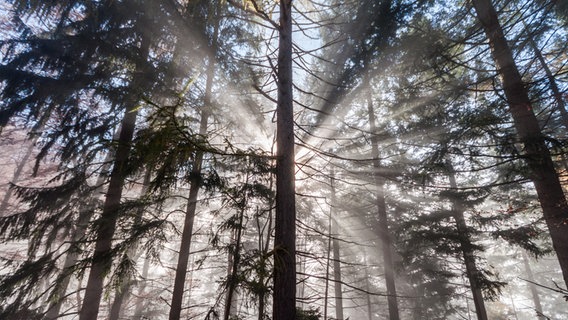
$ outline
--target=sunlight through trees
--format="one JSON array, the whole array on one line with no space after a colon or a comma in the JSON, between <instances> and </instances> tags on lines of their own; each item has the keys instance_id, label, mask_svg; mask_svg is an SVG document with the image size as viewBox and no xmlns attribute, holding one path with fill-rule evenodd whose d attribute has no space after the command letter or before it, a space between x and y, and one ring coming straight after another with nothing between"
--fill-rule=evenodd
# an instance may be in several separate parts
<instances>
[{"instance_id":1,"label":"sunlight through trees","mask_svg":"<svg viewBox=\"0 0 568 320\"><path fill-rule=\"evenodd\" d=\"M0 0L0 243L0 319L169 319L280 320L415 319L565 319L568 293L568 109L568 7L563 1L441 0L245 0L140 0L62 1Z\"/></svg>"}]
</instances>

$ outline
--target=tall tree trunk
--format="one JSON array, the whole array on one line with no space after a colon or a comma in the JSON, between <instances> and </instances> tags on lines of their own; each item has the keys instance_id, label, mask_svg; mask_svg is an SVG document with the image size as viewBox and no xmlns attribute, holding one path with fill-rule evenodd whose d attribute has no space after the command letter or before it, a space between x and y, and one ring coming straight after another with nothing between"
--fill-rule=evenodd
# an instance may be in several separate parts
<instances>
[{"instance_id":1,"label":"tall tree trunk","mask_svg":"<svg viewBox=\"0 0 568 320\"><path fill-rule=\"evenodd\" d=\"M95 248L82 306L80 314L80 320L95 320L97 319L103 288L104 277L110 269L112 264L111 256L112 244L112 239L114 235L120 207L120 203L125 179L125 173L135 127L137 114L136 106L132 104L125 110L125 114L120 126L122 127L118 143L114 165L110 178L109 186L100 220L98 222Z\"/></svg>"},{"instance_id":2,"label":"tall tree trunk","mask_svg":"<svg viewBox=\"0 0 568 320\"><path fill-rule=\"evenodd\" d=\"M387 300L390 320L400 320L394 274L393 247L388 225L388 218L386 210L386 205L384 189L385 181L379 172L381 167L379 157L378 142L376 120L370 91L369 89L367 100L369 121L370 125L372 150L373 164L373 175L377 189L376 198L377 213L378 217L379 236L381 240L384 265L385 280L387 289Z\"/></svg>"},{"instance_id":3,"label":"tall tree trunk","mask_svg":"<svg viewBox=\"0 0 568 320\"><path fill-rule=\"evenodd\" d=\"M131 105L125 110L125 114L121 124L122 130L118 141L118 145L113 169L110 178L109 187L107 192L102 214L97 226L97 233L94 253L84 298L80 314L80 320L95 320L97 319L103 288L104 277L110 269L112 264L111 256L112 242L119 213L121 196L125 180L125 173L135 127L137 112L135 105Z\"/></svg>"},{"instance_id":4,"label":"tall tree trunk","mask_svg":"<svg viewBox=\"0 0 568 320\"><path fill-rule=\"evenodd\" d=\"M79 259L80 252L82 251L82 241L88 228L89 223L94 214L96 208L92 198L91 202L85 204L85 206L80 210L79 215L75 223L75 229L71 240L71 244L65 257L61 274L56 281L56 285L54 289L53 297L49 305L48 310L45 315L45 320L50 320L57 319L60 313L61 308L66 298L66 292L73 274L73 269ZM103 188L109 171L111 168L111 163L116 153L110 150L105 157L103 166L100 174L95 184L96 188L92 193L94 198L105 191ZM113 136L113 140L118 140L121 131L120 127Z\"/></svg>"},{"instance_id":5,"label":"tall tree trunk","mask_svg":"<svg viewBox=\"0 0 568 320\"><path fill-rule=\"evenodd\" d=\"M96 320L98 315L103 289L105 275L110 271L112 264L112 241L115 232L117 219L120 214L120 204L127 171L129 155L136 125L138 110L140 84L136 79L130 88L136 93L131 93L120 127L120 132L117 144L115 158L107 192L100 219L97 223L96 232L95 249L92 259L91 266L81 310L79 314L79 320ZM144 36L141 45L141 55L145 58L149 57L150 41ZM146 66L136 65L137 71L143 73Z\"/></svg>"},{"instance_id":6,"label":"tall tree trunk","mask_svg":"<svg viewBox=\"0 0 568 320\"><path fill-rule=\"evenodd\" d=\"M342 285L341 270L340 250L338 237L339 235L339 230L337 222L337 213L334 209L337 204L336 195L335 182L335 178L333 170L331 173L331 203L332 207L331 214L331 227L333 250L334 274L335 302L336 320L344 320L343 309Z\"/></svg>"},{"instance_id":7,"label":"tall tree trunk","mask_svg":"<svg viewBox=\"0 0 568 320\"><path fill-rule=\"evenodd\" d=\"M180 246L173 291L172 300L169 317L170 320L179 320L181 315L182 303L188 264L189 260L193 229L194 222L197 205L198 194L200 187L199 183L203 158L203 152L197 150L191 173L192 179L190 184L190 188ZM199 133L204 135L206 133L209 114L209 110L203 110L202 113ZM206 104L206 107L210 105Z\"/></svg>"},{"instance_id":8,"label":"tall tree trunk","mask_svg":"<svg viewBox=\"0 0 568 320\"><path fill-rule=\"evenodd\" d=\"M109 320L119 320L123 304L126 299L127 301L130 294L130 290L132 286L133 280L129 274L126 279L121 282L122 284L116 293L111 307L109 316ZM149 195L148 194L149 185L151 180L152 170L146 169L142 186L142 189L140 193L142 199ZM124 258L131 259L137 261L141 254L138 251L138 246L135 244L129 251L128 256ZM144 206L140 206L135 214L134 227L138 226L141 222L143 217L144 210Z\"/></svg>"},{"instance_id":9,"label":"tall tree trunk","mask_svg":"<svg viewBox=\"0 0 568 320\"><path fill-rule=\"evenodd\" d=\"M464 214L465 209L459 200L457 201L452 201L453 210L453 216L456 224L456 228L460 237L460 245L466 269L466 274L470 284L470 288L472 293L477 317L478 320L488 320L486 309L479 280L480 274L476 264L469 233ZM454 170L452 165L448 159L447 164L449 175L450 186L453 190L457 190L457 184Z\"/></svg>"},{"instance_id":10,"label":"tall tree trunk","mask_svg":"<svg viewBox=\"0 0 568 320\"><path fill-rule=\"evenodd\" d=\"M295 224L296 217L295 198L294 130L293 109L292 76L292 0L280 0L279 48L277 76L278 93L277 112L277 130L276 203L274 254L274 267L273 320L295 320L296 315L295 298L296 283L295 242L296 235Z\"/></svg>"},{"instance_id":11,"label":"tall tree trunk","mask_svg":"<svg viewBox=\"0 0 568 320\"><path fill-rule=\"evenodd\" d=\"M196 212L198 195L200 187L200 179L202 163L204 155L202 151L196 151L193 165L190 176L191 176L190 188L186 210L181 240L172 296L172 301L170 307L169 320L179 320L181 315L183 297L188 266L192 239L194 221ZM205 136L207 132L208 120L210 115L212 88L215 69L215 54L217 47L217 41L219 25L219 20L216 16L214 24L214 29L211 52L208 63L207 75L204 99L204 107L201 113L201 118L199 132L200 135Z\"/></svg>"},{"instance_id":12,"label":"tall tree trunk","mask_svg":"<svg viewBox=\"0 0 568 320\"><path fill-rule=\"evenodd\" d=\"M538 291L534 283L535 281L533 273L526 253L523 252L522 256L525 269L529 282L528 284L530 289L534 304L536 314L538 319L547 319L544 315Z\"/></svg>"},{"instance_id":13,"label":"tall tree trunk","mask_svg":"<svg viewBox=\"0 0 568 320\"><path fill-rule=\"evenodd\" d=\"M535 187L558 259L562 270L564 281L568 286L568 205L550 154L528 95L528 91L523 82L505 37L496 12L490 0L472 0L479 19L484 29L490 44L494 60L501 76L503 88L516 129L520 140L524 146L524 157L531 172L531 178Z\"/></svg>"},{"instance_id":14,"label":"tall tree trunk","mask_svg":"<svg viewBox=\"0 0 568 320\"><path fill-rule=\"evenodd\" d=\"M45 320L53 320L59 317L63 304L67 298L67 290L74 272L74 268L79 260L79 256L82 250L82 242L88 229L89 221L93 217L96 207L94 198L84 204L80 211L74 226L73 235L70 241L70 245L67 251L61 272L56 280L55 286L49 300L49 305L44 316ZM107 176L106 175L111 166L110 165L115 152L109 152L104 161L102 172L96 182L97 187L92 193L94 196L104 192L103 186ZM77 292L77 299L78 305L81 305L80 289ZM118 134L114 137L118 140Z\"/></svg>"}]
</instances>

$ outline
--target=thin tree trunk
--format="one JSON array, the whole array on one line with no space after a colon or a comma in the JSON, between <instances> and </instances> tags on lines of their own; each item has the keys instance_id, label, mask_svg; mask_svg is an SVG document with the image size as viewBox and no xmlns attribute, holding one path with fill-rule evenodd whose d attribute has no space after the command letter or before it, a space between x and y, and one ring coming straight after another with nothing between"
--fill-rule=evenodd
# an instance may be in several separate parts
<instances>
[{"instance_id":1,"label":"thin tree trunk","mask_svg":"<svg viewBox=\"0 0 568 320\"><path fill-rule=\"evenodd\" d=\"M28 163L28 161L33 152L37 138L33 138L31 145L27 149L23 157L19 162L12 178L12 183L15 183L19 181L21 176L24 169ZM6 210L8 209L9 204L12 194L11 188L7 188L6 192L4 196L0 205L0 216L6 216L7 214Z\"/></svg>"},{"instance_id":2,"label":"thin tree trunk","mask_svg":"<svg viewBox=\"0 0 568 320\"><path fill-rule=\"evenodd\" d=\"M146 285L149 269L149 265L150 265L148 257L146 257L144 261L144 263L142 271L142 283L138 291L138 296L136 300L136 305L133 319L135 320L139 319L142 319L144 307L144 302L145 298L144 297L145 293Z\"/></svg>"},{"instance_id":3,"label":"thin tree trunk","mask_svg":"<svg viewBox=\"0 0 568 320\"><path fill-rule=\"evenodd\" d=\"M543 68L545 72L550 88L553 94L555 100L557 104L557 109L560 113L562 123L568 131L568 112L561 92L559 88L556 80L545 59L542 54L542 53L529 30L527 28L526 32L529 44L534 52L536 57ZM523 22L526 29L527 25Z\"/></svg>"},{"instance_id":4,"label":"thin tree trunk","mask_svg":"<svg viewBox=\"0 0 568 320\"><path fill-rule=\"evenodd\" d=\"M235 303L237 283L238 279L237 275L240 262L240 251L242 239L242 233L244 226L243 224L245 209L241 209L239 213L237 229L235 231L235 237L234 241L235 247L232 255L229 260L228 289L226 299L224 316L224 320L229 320L230 317L235 314L235 310L236 308ZM246 191L244 190L244 202L243 206L246 207L248 201ZM247 173L245 180L245 185L249 183L249 176Z\"/></svg>"},{"instance_id":5,"label":"thin tree trunk","mask_svg":"<svg viewBox=\"0 0 568 320\"><path fill-rule=\"evenodd\" d=\"M169 316L169 320L179 320L181 315L183 297L188 266L192 239L194 221L196 212L198 195L200 187L200 182L201 168L204 155L202 151L196 151L195 158L190 176L191 176L190 188L181 240L178 260L177 264ZM207 133L208 120L210 113L212 88L215 69L215 54L217 46L217 41L219 25L217 17L215 21L211 56L209 58L204 100L204 108L201 115L199 134L203 136Z\"/></svg>"},{"instance_id":6,"label":"thin tree trunk","mask_svg":"<svg viewBox=\"0 0 568 320\"><path fill-rule=\"evenodd\" d=\"M544 315L539 295L535 283L534 285L535 280L527 255L523 252L522 256L525 269L529 282L528 284L530 289L534 304L536 313L538 319L547 319Z\"/></svg>"},{"instance_id":7,"label":"thin tree trunk","mask_svg":"<svg viewBox=\"0 0 568 320\"><path fill-rule=\"evenodd\" d=\"M367 308L368 320L372 320L373 319L372 308L371 297L370 293L369 274L368 268L367 253L365 248L364 250L364 255L365 275L365 284L366 294L365 292L366 298Z\"/></svg>"},{"instance_id":8,"label":"thin tree trunk","mask_svg":"<svg viewBox=\"0 0 568 320\"><path fill-rule=\"evenodd\" d=\"M292 77L292 0L280 0L279 48L277 77L278 91L277 114L277 131L276 206L274 250L274 271L273 320L295 320L296 316L295 296L296 282L295 240L296 236L295 223L296 218L295 197L294 131L293 108Z\"/></svg>"},{"instance_id":9,"label":"thin tree trunk","mask_svg":"<svg viewBox=\"0 0 568 320\"><path fill-rule=\"evenodd\" d=\"M379 229L379 234L382 244L382 248L384 265L385 279L387 290L387 300L390 320L400 320L394 274L393 247L388 225L388 218L386 210L386 205L384 189L385 182L379 171L381 167L379 158L378 141L377 136L376 119L369 90L368 95L368 110L370 129L372 135L371 140L372 148L373 166L374 170L373 175L377 189L376 200Z\"/></svg>"},{"instance_id":10,"label":"thin tree trunk","mask_svg":"<svg viewBox=\"0 0 568 320\"><path fill-rule=\"evenodd\" d=\"M488 320L486 309L479 280L480 273L475 262L474 254L472 249L472 245L464 215L465 209L460 201L453 201L453 216L455 220L457 230L460 237L460 245L466 269L466 274L469 281L478 320ZM457 184L454 170L452 165L449 160L447 164L449 175L450 186L453 190L457 190Z\"/></svg>"},{"instance_id":11,"label":"thin tree trunk","mask_svg":"<svg viewBox=\"0 0 568 320\"><path fill-rule=\"evenodd\" d=\"M258 294L258 320L265 320L265 311L266 298L268 290L268 280L266 275L268 254L270 247L270 243L272 228L272 209L268 210L268 224L266 228L266 241L263 246L263 242L259 242L259 249L262 253L261 263L259 267L261 271L259 274L259 282L262 286ZM260 223L258 223L259 229L259 239L262 239L263 234L260 227ZM273 184L273 178L270 181L270 190L272 190ZM273 201L270 201L269 209L270 208L273 208Z\"/></svg>"},{"instance_id":12,"label":"thin tree trunk","mask_svg":"<svg viewBox=\"0 0 568 320\"><path fill-rule=\"evenodd\" d=\"M80 244L81 239L83 238L88 227L88 224L94 212L94 208L87 208L81 211L77 221L76 226L71 244L65 257L65 259L61 274L57 280L56 287L53 294L54 300L51 302L45 315L45 320L50 320L57 319L60 313L61 308L66 298L66 292L70 282L73 272L73 268L76 264L79 258L79 255L81 251Z\"/></svg>"},{"instance_id":13,"label":"thin tree trunk","mask_svg":"<svg viewBox=\"0 0 568 320\"><path fill-rule=\"evenodd\" d=\"M112 264L111 256L112 242L119 213L120 205L125 178L125 173L136 121L137 111L135 106L131 105L125 110L125 114L121 124L122 129L118 142L118 146L116 156L102 213L97 228L97 234L94 253L84 298L80 315L80 320L95 320L97 319L103 288L104 277L110 269Z\"/></svg>"},{"instance_id":14,"label":"thin tree trunk","mask_svg":"<svg viewBox=\"0 0 568 320\"><path fill-rule=\"evenodd\" d=\"M115 161L102 213L97 228L97 234L95 248L84 298L80 315L80 320L95 320L97 319L103 288L104 277L110 269L112 264L111 258L112 242L119 213L121 196L125 180L125 171L129 154L136 121L137 112L135 106L133 105L126 109L122 124L121 134L118 143L118 147Z\"/></svg>"},{"instance_id":15,"label":"thin tree trunk","mask_svg":"<svg viewBox=\"0 0 568 320\"><path fill-rule=\"evenodd\" d=\"M332 208L331 213L331 231L333 238L332 242L333 246L334 275L335 301L336 320L344 320L343 309L342 285L341 270L340 250L338 237L339 235L339 230L337 222L337 213L334 209L337 204L336 196L335 181L335 176L333 170L331 173L331 204Z\"/></svg>"},{"instance_id":16,"label":"thin tree trunk","mask_svg":"<svg viewBox=\"0 0 568 320\"><path fill-rule=\"evenodd\" d=\"M239 214L239 223L236 232L235 243L235 247L233 255L231 260L232 260L228 282L228 288L225 307L224 320L229 320L230 316L234 315L235 310L234 299L236 295L237 281L237 277L238 269L240 262L240 253L241 241L243 225L244 213L243 209ZM248 182L248 176L247 178L247 184Z\"/></svg>"},{"instance_id":17,"label":"thin tree trunk","mask_svg":"<svg viewBox=\"0 0 568 320\"><path fill-rule=\"evenodd\" d=\"M94 214L96 208L92 202L87 204L80 210L79 215L76 221L70 246L67 252L60 277L56 281L56 285L53 296L49 305L48 310L45 315L45 320L50 320L57 319L60 313L61 308L66 298L66 292L70 282L74 267L79 259L79 255L81 251L81 242L87 231L89 223ZM94 197L104 192L103 187L109 171L111 167L111 162L116 154L110 150L105 157L104 163L99 176L95 184L96 188L92 193ZM113 139L118 140L121 131L120 127L114 134Z\"/></svg>"},{"instance_id":18,"label":"thin tree trunk","mask_svg":"<svg viewBox=\"0 0 568 320\"><path fill-rule=\"evenodd\" d=\"M127 300L130 294L130 290L132 285L132 280L129 274L126 280L125 278L116 294L110 309L109 320L118 320L120 317L122 306L125 300ZM152 170L146 168L146 171L142 185L142 189L140 194L142 199L148 195L149 184L151 180ZM137 211L135 215L134 226L136 226L141 223L144 211L144 207L142 205ZM129 259L131 256L136 262L140 255L138 251L138 246L134 245L129 251L129 257L125 257Z\"/></svg>"},{"instance_id":19,"label":"thin tree trunk","mask_svg":"<svg viewBox=\"0 0 568 320\"><path fill-rule=\"evenodd\" d=\"M332 212L331 208L330 210L328 220L328 236L327 247L326 268L325 281L324 298L323 315L323 319L328 319L327 314L328 316L328 311L329 289L330 269L331 263L332 239Z\"/></svg>"},{"instance_id":20,"label":"thin tree trunk","mask_svg":"<svg viewBox=\"0 0 568 320\"><path fill-rule=\"evenodd\" d=\"M304 298L306 285L305 284L306 281L302 281L299 285L297 289L297 300L299 305L298 308L303 309L305 304ZM305 274L306 270L306 257L302 256L298 256L298 265L299 273L301 274ZM306 242L307 241L305 237L304 237L300 239L300 243L298 247L300 251L304 251L307 249Z\"/></svg>"},{"instance_id":21,"label":"thin tree trunk","mask_svg":"<svg viewBox=\"0 0 568 320\"><path fill-rule=\"evenodd\" d=\"M516 65L510 48L505 37L496 12L490 0L472 0L479 19L489 40L495 62L501 76L503 87L519 138L524 146L524 158L531 172L531 178L534 184L550 234L554 248L560 264L565 284L568 284L568 205L550 154L531 104L527 90Z\"/></svg>"},{"instance_id":22,"label":"thin tree trunk","mask_svg":"<svg viewBox=\"0 0 568 320\"><path fill-rule=\"evenodd\" d=\"M97 223L95 247L84 297L81 310L79 316L79 320L96 320L98 315L103 289L105 275L110 271L112 264L112 241L115 232L117 219L120 214L120 204L127 171L129 155L136 125L136 120L138 112L138 105L139 98L137 95L131 97L120 125L120 132L116 152L105 201L100 219ZM141 53L142 57L147 58L149 54L150 44L149 39L143 37L141 47ZM136 80L132 87L135 92L139 90L139 85ZM137 69L138 72L143 72L144 67L138 64Z\"/></svg>"},{"instance_id":23,"label":"thin tree trunk","mask_svg":"<svg viewBox=\"0 0 568 320\"><path fill-rule=\"evenodd\" d=\"M181 315L182 303L188 264L189 260L195 215L196 211L198 194L200 188L199 179L203 158L203 152L197 150L191 173L192 179L190 184L190 188L181 240L178 260L176 268L176 273L169 317L170 320L179 320ZM208 110L203 110L200 127L200 134L206 134L209 112Z\"/></svg>"}]
</instances>

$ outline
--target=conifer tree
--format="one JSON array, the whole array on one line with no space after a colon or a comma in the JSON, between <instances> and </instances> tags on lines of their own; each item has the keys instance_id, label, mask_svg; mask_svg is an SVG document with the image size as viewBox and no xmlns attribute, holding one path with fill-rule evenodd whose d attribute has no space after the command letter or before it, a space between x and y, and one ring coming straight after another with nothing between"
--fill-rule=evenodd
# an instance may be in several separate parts
<instances>
[{"instance_id":1,"label":"conifer tree","mask_svg":"<svg viewBox=\"0 0 568 320\"><path fill-rule=\"evenodd\" d=\"M548 148L533 109L526 85L522 79L510 48L504 34L495 9L490 0L473 0L472 2L480 22L487 36L498 71L501 77L502 84L508 106L516 128L519 140L523 145L523 152L526 163L531 171L530 177L535 186L552 241L561 266L565 284L568 285L568 231L568 205Z\"/></svg>"}]
</instances>

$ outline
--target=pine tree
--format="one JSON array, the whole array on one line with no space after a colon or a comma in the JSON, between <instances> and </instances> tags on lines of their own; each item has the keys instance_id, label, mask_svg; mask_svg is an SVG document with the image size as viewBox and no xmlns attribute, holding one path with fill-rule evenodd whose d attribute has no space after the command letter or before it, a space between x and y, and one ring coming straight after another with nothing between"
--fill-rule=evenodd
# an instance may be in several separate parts
<instances>
[{"instance_id":1,"label":"pine tree","mask_svg":"<svg viewBox=\"0 0 568 320\"><path fill-rule=\"evenodd\" d=\"M568 204L565 197L548 148L546 144L537 119L532 108L532 103L529 98L526 85L522 79L504 34L495 9L490 0L473 0L473 4L480 22L484 29L492 49L492 54L501 77L503 89L509 106L509 110L513 118L519 139L523 146L524 158L531 171L531 179L534 183L555 250L562 269L565 282L568 286L568 232L566 232L568 215Z\"/></svg>"}]
</instances>

